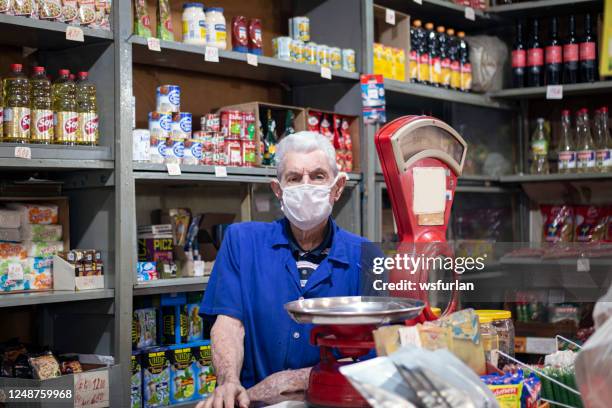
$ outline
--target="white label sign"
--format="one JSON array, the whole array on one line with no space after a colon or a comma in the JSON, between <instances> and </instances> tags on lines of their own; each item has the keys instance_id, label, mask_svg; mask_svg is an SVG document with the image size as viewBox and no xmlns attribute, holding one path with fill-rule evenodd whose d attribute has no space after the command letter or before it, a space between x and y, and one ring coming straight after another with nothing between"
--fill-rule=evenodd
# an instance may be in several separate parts
<instances>
[{"instance_id":1,"label":"white label sign","mask_svg":"<svg viewBox=\"0 0 612 408\"><path fill-rule=\"evenodd\" d=\"M66 29L66 39L72 41L84 42L84 35L83 31L80 27L72 26L68 26Z\"/></svg>"},{"instance_id":2,"label":"white label sign","mask_svg":"<svg viewBox=\"0 0 612 408\"><path fill-rule=\"evenodd\" d=\"M321 67L321 77L327 79L331 80L332 78L332 73L331 68L327 67Z\"/></svg>"},{"instance_id":3,"label":"white label sign","mask_svg":"<svg viewBox=\"0 0 612 408\"><path fill-rule=\"evenodd\" d=\"M580 272L589 272L590 270L590 263L589 258L578 258L577 263L577 271Z\"/></svg>"},{"instance_id":4,"label":"white label sign","mask_svg":"<svg viewBox=\"0 0 612 408\"><path fill-rule=\"evenodd\" d=\"M11 281L20 281L24 279L24 274L22 265L18 263L10 263L8 266L8 280Z\"/></svg>"},{"instance_id":5,"label":"white label sign","mask_svg":"<svg viewBox=\"0 0 612 408\"><path fill-rule=\"evenodd\" d=\"M475 21L475 10L471 7L466 7L465 10L465 18L472 21Z\"/></svg>"},{"instance_id":6,"label":"white label sign","mask_svg":"<svg viewBox=\"0 0 612 408\"><path fill-rule=\"evenodd\" d=\"M74 407L103 408L109 406L109 377L107 368L102 370L85 372L74 374Z\"/></svg>"},{"instance_id":7,"label":"white label sign","mask_svg":"<svg viewBox=\"0 0 612 408\"><path fill-rule=\"evenodd\" d=\"M247 54L247 63L250 65L254 66L258 66L258 58L256 54L248 53Z\"/></svg>"},{"instance_id":8,"label":"white label sign","mask_svg":"<svg viewBox=\"0 0 612 408\"><path fill-rule=\"evenodd\" d=\"M205 266L205 262L200 260L195 260L194 263L194 276L204 276Z\"/></svg>"},{"instance_id":9,"label":"white label sign","mask_svg":"<svg viewBox=\"0 0 612 408\"><path fill-rule=\"evenodd\" d=\"M215 177L227 177L227 167L223 166L215 166L214 171L215 169Z\"/></svg>"},{"instance_id":10,"label":"white label sign","mask_svg":"<svg viewBox=\"0 0 612 408\"><path fill-rule=\"evenodd\" d=\"M386 11L386 13L385 20L387 24L394 25L396 24L395 15L395 11L387 8Z\"/></svg>"},{"instance_id":11,"label":"white label sign","mask_svg":"<svg viewBox=\"0 0 612 408\"><path fill-rule=\"evenodd\" d=\"M167 163L166 165L168 174L171 176L180 176L181 174L181 169L179 164L175 163Z\"/></svg>"},{"instance_id":12,"label":"white label sign","mask_svg":"<svg viewBox=\"0 0 612 408\"><path fill-rule=\"evenodd\" d=\"M560 100L563 99L563 86L561 85L548 85L546 91L546 99L556 100Z\"/></svg>"},{"instance_id":13,"label":"white label sign","mask_svg":"<svg viewBox=\"0 0 612 408\"><path fill-rule=\"evenodd\" d=\"M160 52L161 50L160 41L158 38L152 37L148 37L147 40L148 49L152 51L155 51Z\"/></svg>"},{"instance_id":14,"label":"white label sign","mask_svg":"<svg viewBox=\"0 0 612 408\"><path fill-rule=\"evenodd\" d=\"M17 146L14 153L16 158L20 158L30 160L31 158L31 149L30 147L22 146Z\"/></svg>"},{"instance_id":15,"label":"white label sign","mask_svg":"<svg viewBox=\"0 0 612 408\"><path fill-rule=\"evenodd\" d=\"M210 62L219 62L219 52L218 48L209 46L206 46L205 51L205 61Z\"/></svg>"}]
</instances>

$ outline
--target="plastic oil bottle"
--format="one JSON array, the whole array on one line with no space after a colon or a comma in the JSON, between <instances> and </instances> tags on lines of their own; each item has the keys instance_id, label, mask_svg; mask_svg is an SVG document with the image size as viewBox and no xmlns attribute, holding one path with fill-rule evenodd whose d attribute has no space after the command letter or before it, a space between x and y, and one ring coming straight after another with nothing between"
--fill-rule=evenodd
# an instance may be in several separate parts
<instances>
[{"instance_id":1,"label":"plastic oil bottle","mask_svg":"<svg viewBox=\"0 0 612 408\"><path fill-rule=\"evenodd\" d=\"M70 72L66 69L59 69L59 76L53 83L52 87L54 118L54 130L55 142L59 144L73 145L77 143L78 123L77 105L75 95L76 85L70 78Z\"/></svg>"},{"instance_id":2,"label":"plastic oil bottle","mask_svg":"<svg viewBox=\"0 0 612 408\"><path fill-rule=\"evenodd\" d=\"M3 142L28 143L30 135L30 113L29 80L23 72L21 64L11 64L9 75L3 79L4 114L3 119Z\"/></svg>"},{"instance_id":3,"label":"plastic oil bottle","mask_svg":"<svg viewBox=\"0 0 612 408\"><path fill-rule=\"evenodd\" d=\"M93 146L98 145L99 139L99 121L97 109L96 89L95 85L88 80L88 72L79 72L76 87L76 95L78 118L78 123L77 144Z\"/></svg>"},{"instance_id":4,"label":"plastic oil bottle","mask_svg":"<svg viewBox=\"0 0 612 408\"><path fill-rule=\"evenodd\" d=\"M33 74L30 80L30 100L31 120L30 143L47 144L53 143L54 128L53 123L53 115L51 89L51 83L46 75L45 68L40 66L35 66L33 69Z\"/></svg>"}]
</instances>

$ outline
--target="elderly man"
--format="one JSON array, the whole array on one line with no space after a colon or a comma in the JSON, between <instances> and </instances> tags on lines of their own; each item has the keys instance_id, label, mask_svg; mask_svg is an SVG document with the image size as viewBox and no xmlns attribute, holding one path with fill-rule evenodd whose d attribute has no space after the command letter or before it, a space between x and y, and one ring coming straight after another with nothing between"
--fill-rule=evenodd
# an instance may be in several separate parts
<instances>
[{"instance_id":1,"label":"elderly man","mask_svg":"<svg viewBox=\"0 0 612 408\"><path fill-rule=\"evenodd\" d=\"M366 280L361 273L362 245L368 241L339 228L330 216L333 205L340 197L346 184L346 175L338 173L334 148L324 136L311 132L300 132L284 138L277 146L277 180L271 181L271 188L280 202L285 218L270 223L252 222L236 224L228 228L216 261L202 304L202 314L217 316L211 332L213 363L217 377L217 389L207 400L198 404L198 408L220 408L247 407L252 402L273 403L288 399L303 399L311 367L319 361L319 349L309 344L310 325L300 325L291 320L283 307L285 303L304 298L361 295L366 289Z\"/></svg>"}]
</instances>

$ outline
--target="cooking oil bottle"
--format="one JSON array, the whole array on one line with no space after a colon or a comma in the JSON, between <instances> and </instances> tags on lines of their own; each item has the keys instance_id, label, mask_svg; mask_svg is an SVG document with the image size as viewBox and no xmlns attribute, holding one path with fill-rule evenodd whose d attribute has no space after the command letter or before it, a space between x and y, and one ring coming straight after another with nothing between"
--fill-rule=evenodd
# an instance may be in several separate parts
<instances>
[{"instance_id":1,"label":"cooking oil bottle","mask_svg":"<svg viewBox=\"0 0 612 408\"><path fill-rule=\"evenodd\" d=\"M78 131L77 138L78 144L93 146L98 145L99 137L99 132L98 128L99 122L97 110L96 89L95 85L88 80L88 72L79 72L76 87L76 94L78 118Z\"/></svg>"},{"instance_id":2,"label":"cooking oil bottle","mask_svg":"<svg viewBox=\"0 0 612 408\"><path fill-rule=\"evenodd\" d=\"M54 117L54 132L55 142L59 144L73 145L77 143L78 123L77 105L75 95L76 85L70 78L70 72L66 69L60 69L58 78L53 82L52 89Z\"/></svg>"},{"instance_id":3,"label":"cooking oil bottle","mask_svg":"<svg viewBox=\"0 0 612 408\"><path fill-rule=\"evenodd\" d=\"M53 137L54 133L51 88L51 83L46 74L44 67L36 66L33 69L33 74L30 80L30 100L31 122L30 143L47 144L53 143Z\"/></svg>"},{"instance_id":4,"label":"cooking oil bottle","mask_svg":"<svg viewBox=\"0 0 612 408\"><path fill-rule=\"evenodd\" d=\"M9 75L3 79L4 114L3 119L3 142L28 143L30 134L30 121L29 80L23 72L21 64L11 64Z\"/></svg>"}]
</instances>

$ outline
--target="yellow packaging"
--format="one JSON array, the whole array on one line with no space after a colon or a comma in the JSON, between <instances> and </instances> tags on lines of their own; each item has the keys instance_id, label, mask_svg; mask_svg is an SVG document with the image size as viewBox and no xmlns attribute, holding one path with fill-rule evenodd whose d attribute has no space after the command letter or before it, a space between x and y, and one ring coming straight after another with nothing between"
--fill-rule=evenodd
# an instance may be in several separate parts
<instances>
[{"instance_id":1,"label":"yellow packaging","mask_svg":"<svg viewBox=\"0 0 612 408\"><path fill-rule=\"evenodd\" d=\"M383 69L383 75L385 78L392 79L393 77L393 50L391 47L383 46L383 58L384 62Z\"/></svg>"},{"instance_id":2,"label":"yellow packaging","mask_svg":"<svg viewBox=\"0 0 612 408\"><path fill-rule=\"evenodd\" d=\"M600 57L600 77L608 76L612 75L612 0L605 0L603 9L604 11L601 40Z\"/></svg>"},{"instance_id":3,"label":"yellow packaging","mask_svg":"<svg viewBox=\"0 0 612 408\"><path fill-rule=\"evenodd\" d=\"M382 44L377 43L373 43L373 52L374 56L373 61L373 68L374 74L381 75L383 74L383 48Z\"/></svg>"},{"instance_id":4,"label":"yellow packaging","mask_svg":"<svg viewBox=\"0 0 612 408\"><path fill-rule=\"evenodd\" d=\"M521 392L522 394L523 383L522 382L519 384L497 385L488 385L488 388L491 390L499 404L500 408L521 408Z\"/></svg>"},{"instance_id":5,"label":"yellow packaging","mask_svg":"<svg viewBox=\"0 0 612 408\"><path fill-rule=\"evenodd\" d=\"M457 90L461 88L461 82L460 65L458 61L455 61L451 62L451 88L453 89L457 89Z\"/></svg>"},{"instance_id":6,"label":"yellow packaging","mask_svg":"<svg viewBox=\"0 0 612 408\"><path fill-rule=\"evenodd\" d=\"M463 91L467 91L471 90L472 80L472 70L471 65L470 63L466 63L461 65L460 76L460 89Z\"/></svg>"},{"instance_id":7,"label":"yellow packaging","mask_svg":"<svg viewBox=\"0 0 612 408\"><path fill-rule=\"evenodd\" d=\"M412 82L416 81L416 80L418 76L418 67L417 54L415 50L411 50L409 54L409 77Z\"/></svg>"},{"instance_id":8,"label":"yellow packaging","mask_svg":"<svg viewBox=\"0 0 612 408\"><path fill-rule=\"evenodd\" d=\"M440 327L430 324L420 325L419 323L418 328L422 348L433 351L439 349L447 349L452 350L453 339L450 327Z\"/></svg>"},{"instance_id":9,"label":"yellow packaging","mask_svg":"<svg viewBox=\"0 0 612 408\"><path fill-rule=\"evenodd\" d=\"M433 84L442 84L443 82L442 70L441 65L441 61L439 57L435 57L430 60L430 82Z\"/></svg>"},{"instance_id":10,"label":"yellow packaging","mask_svg":"<svg viewBox=\"0 0 612 408\"><path fill-rule=\"evenodd\" d=\"M429 58L429 54L425 53L418 56L418 74L417 81L424 83L430 83L430 73Z\"/></svg>"},{"instance_id":11,"label":"yellow packaging","mask_svg":"<svg viewBox=\"0 0 612 408\"><path fill-rule=\"evenodd\" d=\"M393 79L401 81L406 81L406 58L405 51L402 49L393 48Z\"/></svg>"}]
</instances>

